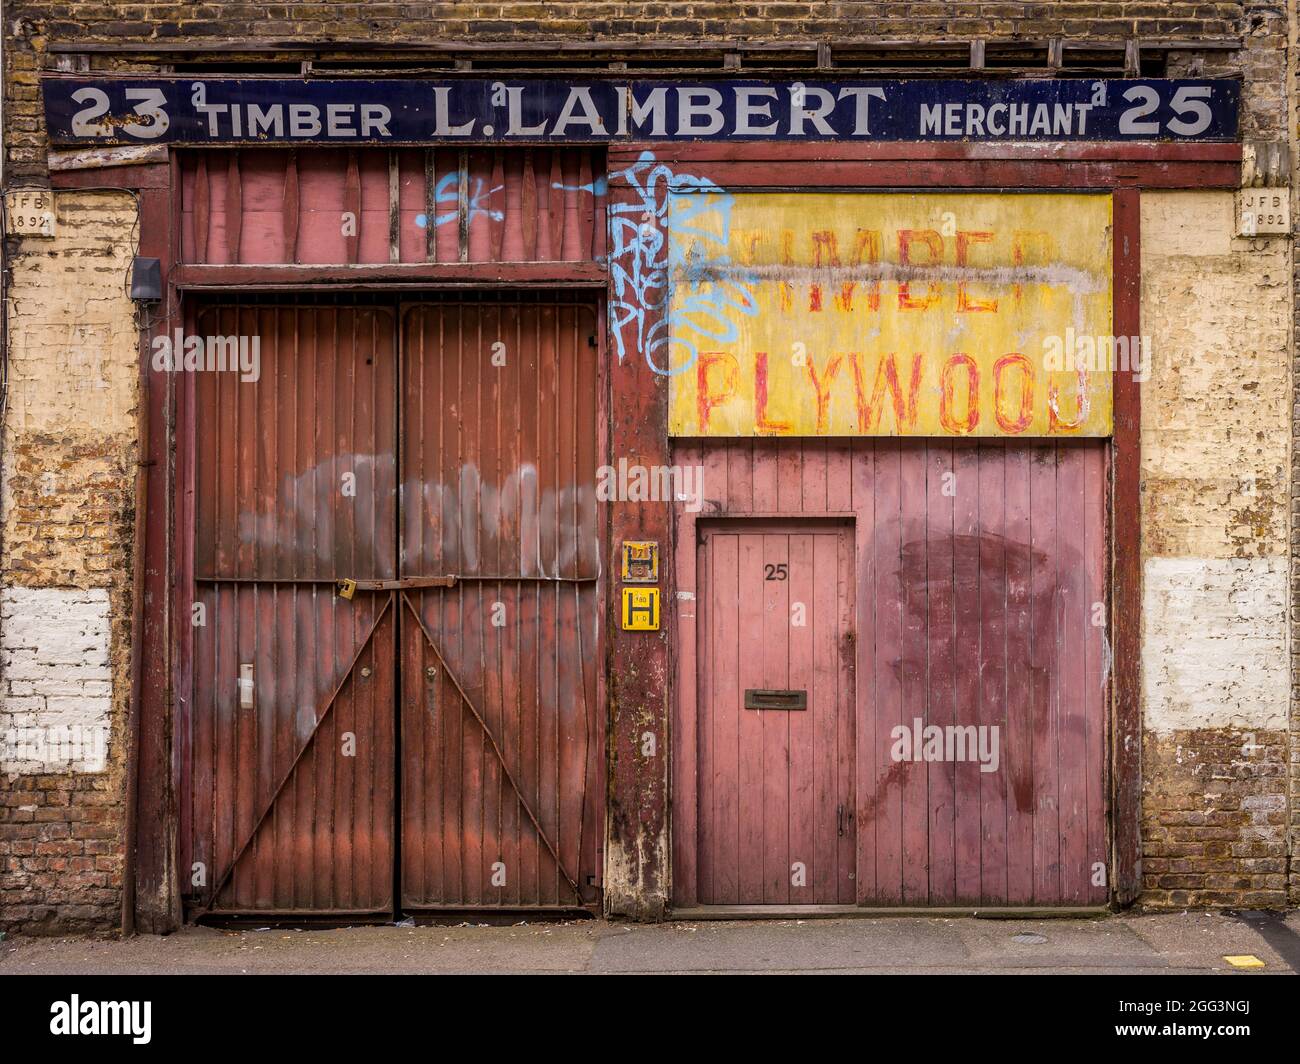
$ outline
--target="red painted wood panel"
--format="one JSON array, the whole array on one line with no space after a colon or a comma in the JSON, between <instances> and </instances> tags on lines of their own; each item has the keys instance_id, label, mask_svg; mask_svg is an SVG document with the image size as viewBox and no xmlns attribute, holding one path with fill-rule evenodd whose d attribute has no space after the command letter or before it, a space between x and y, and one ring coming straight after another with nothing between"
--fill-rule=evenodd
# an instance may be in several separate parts
<instances>
[{"instance_id":1,"label":"red painted wood panel","mask_svg":"<svg viewBox=\"0 0 1300 1064\"><path fill-rule=\"evenodd\" d=\"M1004 539L1006 594L1004 610L1006 642L1005 664L1006 672L1002 767L1007 828L1008 903L1029 904L1033 899L1033 822L1034 800L1033 758L1033 667L1029 652L1033 641L1030 589L1032 562L1032 525L1030 503L1030 450L1007 447Z\"/></svg>"},{"instance_id":2,"label":"red painted wood panel","mask_svg":"<svg viewBox=\"0 0 1300 1064\"><path fill-rule=\"evenodd\" d=\"M741 649L756 645L746 641L764 635L764 585L756 580L741 580L741 573L760 573L765 560L765 539L759 535L738 538L738 567L734 576L718 566L719 583L714 585L707 559L703 575L711 594L705 602L706 624L713 586L722 589L735 584L739 608L736 626L737 672L733 697L723 699L724 691L719 691L719 712L736 719L736 761L739 767L739 781L723 810L734 809L739 834L734 858L739 869L740 903L761 903L766 900L770 861L765 851L768 808L768 746L773 740L762 714L745 712L740 706L746 684L764 686L762 671L765 654L752 655ZM719 745L730 745L733 737L725 725L716 729ZM726 831L727 820L720 820L719 831ZM785 862L784 848L775 860ZM708 779L701 783L701 790L709 787ZM758 621L758 632L748 626Z\"/></svg>"},{"instance_id":3,"label":"red painted wood panel","mask_svg":"<svg viewBox=\"0 0 1300 1064\"><path fill-rule=\"evenodd\" d=\"M977 709L975 716L979 724L1005 728L1009 699L1007 653L1008 638L1007 615L1008 590L1006 536L1008 462L1005 445L993 442L976 449L978 497L976 502L978 557L978 631L979 635ZM1006 775L979 773L980 864L978 898L1010 898L1007 860L1008 824L1006 805ZM1004 758L1008 749L1009 735L1004 733L1001 748Z\"/></svg>"},{"instance_id":4,"label":"red painted wood panel","mask_svg":"<svg viewBox=\"0 0 1300 1064\"><path fill-rule=\"evenodd\" d=\"M952 542L953 648L953 723L960 727L981 726L980 672L982 640L980 600L981 579L979 521L980 484L979 473L980 451L975 447L953 446ZM983 775L977 762L953 763L954 851L954 903L971 902L981 899L982 856L981 851L981 785Z\"/></svg>"},{"instance_id":5,"label":"red painted wood panel","mask_svg":"<svg viewBox=\"0 0 1300 1064\"><path fill-rule=\"evenodd\" d=\"M890 730L899 726L910 727L917 718L928 718L926 671L929 644L925 615L929 606L927 508L928 449L905 448L901 452L899 527L900 541L894 577L898 601L877 601L891 611L898 606L900 643L876 659L875 668L897 672L900 685L899 699L893 703L876 704ZM894 763L903 767L898 786L901 804L901 904L926 904L930 885L928 785L931 774L928 766L900 760ZM890 736L891 760L894 739Z\"/></svg>"},{"instance_id":6,"label":"red painted wood panel","mask_svg":"<svg viewBox=\"0 0 1300 1064\"><path fill-rule=\"evenodd\" d=\"M925 490L926 522L923 549L906 552L904 559L924 575L925 597L925 654L917 669L925 673L925 718L927 723L947 727L955 723L956 653L953 503L959 490L953 470L953 445L937 439L928 446L925 465L926 483ZM927 802L929 809L929 890L933 904L951 904L955 899L956 868L955 761L929 765Z\"/></svg>"},{"instance_id":7,"label":"red painted wood panel","mask_svg":"<svg viewBox=\"0 0 1300 1064\"><path fill-rule=\"evenodd\" d=\"M262 149L242 151L187 151L181 155L181 262L197 264L303 264L322 265L439 262L573 262L602 260L606 254L605 201L604 154L600 148L438 149Z\"/></svg>"},{"instance_id":8,"label":"red painted wood panel","mask_svg":"<svg viewBox=\"0 0 1300 1064\"><path fill-rule=\"evenodd\" d=\"M851 579L852 537L843 525L780 525L759 522L710 527L703 535L697 569L701 583L699 620L702 644L695 789L699 796L697 846L691 865L698 869L698 900L705 904L830 904L851 902L854 894L852 832L852 668L850 614L836 589ZM743 708L746 690L804 690L808 708L797 710Z\"/></svg>"},{"instance_id":9,"label":"red painted wood panel","mask_svg":"<svg viewBox=\"0 0 1300 1064\"><path fill-rule=\"evenodd\" d=\"M775 620L804 591L795 580L779 592L740 579L757 565L800 556L799 535L747 532L713 519L742 517L791 523L807 517L852 517L854 532L834 579L816 558L811 594L819 617L835 603L848 612L841 628L853 634L854 711L837 722L838 736L812 728L814 774L828 757L852 779L835 783L837 793L855 792L855 820L842 861L856 877L846 900L863 905L1102 905L1108 886L1094 881L1107 853L1104 759L1110 686L1107 662L1107 442L880 440L689 441L674 449L675 463L698 463L704 471L704 505L700 515L676 510L679 543L707 530L693 567L676 569L679 594L696 594L698 614L679 629L683 639L696 632L700 690L678 677L678 732L689 717L697 731L695 741L676 740L677 778L690 771L699 796L678 786L674 794L674 868L691 868L691 878L675 882L675 904L799 903L774 877L805 814L771 788L772 766L804 767L810 738L791 720L776 729L737 708L750 675L772 686L810 651ZM955 749L909 761L895 756L902 728L910 738L917 720L976 741L963 760ZM821 866L810 882L819 899L833 901ZM813 673L823 676L828 650L813 639ZM989 766L996 728L997 771L981 771L980 729ZM825 841L818 813L812 822L818 860ZM786 842L775 827L785 808ZM785 658L768 645L785 637ZM827 803L819 784L815 809Z\"/></svg>"}]
</instances>

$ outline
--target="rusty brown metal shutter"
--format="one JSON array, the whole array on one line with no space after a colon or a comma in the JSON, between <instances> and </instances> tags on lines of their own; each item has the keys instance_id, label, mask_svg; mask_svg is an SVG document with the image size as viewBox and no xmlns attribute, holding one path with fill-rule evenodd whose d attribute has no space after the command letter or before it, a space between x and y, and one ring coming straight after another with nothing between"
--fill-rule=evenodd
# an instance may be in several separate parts
<instances>
[{"instance_id":1,"label":"rusty brown metal shutter","mask_svg":"<svg viewBox=\"0 0 1300 1064\"><path fill-rule=\"evenodd\" d=\"M241 382L232 371L187 373L179 379L181 541L194 551L181 559L176 615L187 620L196 604L203 623L178 629L189 645L179 675L183 879L189 913L391 913L398 874L401 906L413 908L573 908L598 902L603 724L596 702L599 556L595 497L597 309L578 295L462 296L401 307L364 297L249 297L190 313L188 335L258 338L261 377ZM343 578L361 583L351 599L335 593ZM251 667L251 697L241 698L241 673Z\"/></svg>"},{"instance_id":2,"label":"rusty brown metal shutter","mask_svg":"<svg viewBox=\"0 0 1300 1064\"><path fill-rule=\"evenodd\" d=\"M257 304L207 309L191 319L194 335L258 338L261 378L242 382L230 371L186 374L185 430L194 443L194 599L206 613L192 628L193 703L180 717L186 778L182 878L191 902L201 910L359 913L386 910L392 901L395 609L381 595L345 600L334 595L333 579L340 571L380 579L394 575L396 538L395 411L397 368L394 310L377 306L280 306ZM241 706L241 667L252 666L252 690Z\"/></svg>"},{"instance_id":3,"label":"rusty brown metal shutter","mask_svg":"<svg viewBox=\"0 0 1300 1064\"><path fill-rule=\"evenodd\" d=\"M596 701L599 542L595 515L597 307L560 296L502 296L451 300L406 307L403 314L402 569L404 576L458 574L457 586L404 591L402 659L402 902L407 908L568 907L596 902L600 847L602 727Z\"/></svg>"}]
</instances>

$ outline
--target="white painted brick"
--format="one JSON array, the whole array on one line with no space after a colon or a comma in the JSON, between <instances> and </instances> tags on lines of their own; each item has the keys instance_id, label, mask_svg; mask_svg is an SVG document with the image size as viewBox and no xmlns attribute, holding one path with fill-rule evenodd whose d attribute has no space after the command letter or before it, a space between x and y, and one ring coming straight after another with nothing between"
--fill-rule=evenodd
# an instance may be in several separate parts
<instances>
[{"instance_id":1,"label":"white painted brick","mask_svg":"<svg viewBox=\"0 0 1300 1064\"><path fill-rule=\"evenodd\" d=\"M1146 630L1143 666L1145 727L1164 734L1181 729L1230 727L1285 730L1289 690L1286 615L1288 566L1285 558L1236 558L1220 559L1148 558L1145 563L1143 616Z\"/></svg>"},{"instance_id":2,"label":"white painted brick","mask_svg":"<svg viewBox=\"0 0 1300 1064\"><path fill-rule=\"evenodd\" d=\"M90 677L103 671L97 668L93 670L70 670L58 679L14 680L7 685L8 694L15 697L26 696L48 696L71 695L106 696L111 695L111 682L106 679L98 680Z\"/></svg>"},{"instance_id":3,"label":"white painted brick","mask_svg":"<svg viewBox=\"0 0 1300 1064\"><path fill-rule=\"evenodd\" d=\"M109 632L109 598L107 590L14 588L0 588L0 719L0 772L22 773L61 771L103 772L112 710Z\"/></svg>"}]
</instances>

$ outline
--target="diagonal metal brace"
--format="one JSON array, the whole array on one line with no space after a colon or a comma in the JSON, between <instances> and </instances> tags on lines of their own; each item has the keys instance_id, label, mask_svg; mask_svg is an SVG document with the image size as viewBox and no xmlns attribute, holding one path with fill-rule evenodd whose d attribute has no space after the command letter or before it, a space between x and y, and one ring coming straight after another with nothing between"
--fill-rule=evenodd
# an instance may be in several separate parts
<instances>
[{"instance_id":1,"label":"diagonal metal brace","mask_svg":"<svg viewBox=\"0 0 1300 1064\"><path fill-rule=\"evenodd\" d=\"M336 702L339 694L350 677L358 662L393 603L393 598L391 594L378 613L324 706L317 716L316 722L310 735L306 737L293 761L265 804L244 841L239 847L219 879L214 880L214 885L207 900L195 915L196 919L211 911L242 857L257 835L263 823L307 751L311 746L321 726Z\"/></svg>"},{"instance_id":2,"label":"diagonal metal brace","mask_svg":"<svg viewBox=\"0 0 1300 1064\"><path fill-rule=\"evenodd\" d=\"M446 676L450 678L461 699L480 727L499 763L502 771L541 840L553 858L558 869L581 905L585 903L576 881L566 868L556 848L542 826L510 770L503 755L496 738L479 710L451 669L423 619L408 595L403 591L402 599L411 612Z\"/></svg>"}]
</instances>

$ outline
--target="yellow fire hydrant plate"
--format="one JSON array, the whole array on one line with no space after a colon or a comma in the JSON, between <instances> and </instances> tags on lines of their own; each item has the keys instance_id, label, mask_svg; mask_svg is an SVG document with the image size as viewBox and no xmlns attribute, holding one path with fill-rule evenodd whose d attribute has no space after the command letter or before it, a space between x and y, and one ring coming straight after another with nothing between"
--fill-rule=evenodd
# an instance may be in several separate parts
<instances>
[{"instance_id":1,"label":"yellow fire hydrant plate","mask_svg":"<svg viewBox=\"0 0 1300 1064\"><path fill-rule=\"evenodd\" d=\"M660 625L659 616L659 589L646 587L624 587L622 591L622 629L630 631L651 631L658 630Z\"/></svg>"}]
</instances>

